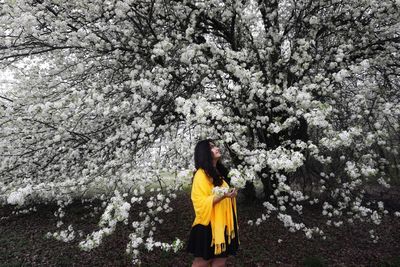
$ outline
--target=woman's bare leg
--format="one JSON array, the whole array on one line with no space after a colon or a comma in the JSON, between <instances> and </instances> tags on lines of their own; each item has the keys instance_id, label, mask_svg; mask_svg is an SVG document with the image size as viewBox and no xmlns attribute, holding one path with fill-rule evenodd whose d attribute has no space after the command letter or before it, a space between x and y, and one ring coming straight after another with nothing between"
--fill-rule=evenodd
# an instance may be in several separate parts
<instances>
[{"instance_id":1,"label":"woman's bare leg","mask_svg":"<svg viewBox=\"0 0 400 267\"><path fill-rule=\"evenodd\" d=\"M225 267L226 265L227 257L223 257L225 258L214 258L211 263L211 266L214 267Z\"/></svg>"},{"instance_id":2,"label":"woman's bare leg","mask_svg":"<svg viewBox=\"0 0 400 267\"><path fill-rule=\"evenodd\" d=\"M209 267L209 265L211 261L212 260L205 260L201 257L195 257L195 258L192 264L192 267Z\"/></svg>"}]
</instances>

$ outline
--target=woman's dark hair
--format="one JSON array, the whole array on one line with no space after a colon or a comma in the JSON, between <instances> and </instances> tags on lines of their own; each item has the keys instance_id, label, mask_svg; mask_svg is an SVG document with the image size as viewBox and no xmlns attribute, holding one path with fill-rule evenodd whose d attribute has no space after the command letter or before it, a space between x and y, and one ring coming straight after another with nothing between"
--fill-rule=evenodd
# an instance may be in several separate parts
<instances>
[{"instance_id":1,"label":"woman's dark hair","mask_svg":"<svg viewBox=\"0 0 400 267\"><path fill-rule=\"evenodd\" d=\"M221 186L223 181L221 180L223 179L229 184L230 180L228 177L228 169L218 160L215 168L213 165L212 160L211 143L213 143L213 139L206 139L198 142L195 147L194 155L194 159L196 171L201 168L205 171L207 175L213 178L213 182L214 186Z\"/></svg>"}]
</instances>

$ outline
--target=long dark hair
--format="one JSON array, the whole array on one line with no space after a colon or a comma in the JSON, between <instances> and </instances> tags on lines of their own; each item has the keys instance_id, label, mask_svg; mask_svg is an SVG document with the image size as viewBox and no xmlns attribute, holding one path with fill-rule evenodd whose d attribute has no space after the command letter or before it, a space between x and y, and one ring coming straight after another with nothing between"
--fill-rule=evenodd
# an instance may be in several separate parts
<instances>
[{"instance_id":1,"label":"long dark hair","mask_svg":"<svg viewBox=\"0 0 400 267\"><path fill-rule=\"evenodd\" d=\"M228 177L228 169L222 164L220 160L217 161L216 167L213 166L212 161L211 143L214 143L212 139L206 139L198 142L195 147L194 155L194 159L196 171L201 168L205 171L207 175L213 178L213 182L214 186L221 186L223 182L223 178L229 185L230 180Z\"/></svg>"}]
</instances>

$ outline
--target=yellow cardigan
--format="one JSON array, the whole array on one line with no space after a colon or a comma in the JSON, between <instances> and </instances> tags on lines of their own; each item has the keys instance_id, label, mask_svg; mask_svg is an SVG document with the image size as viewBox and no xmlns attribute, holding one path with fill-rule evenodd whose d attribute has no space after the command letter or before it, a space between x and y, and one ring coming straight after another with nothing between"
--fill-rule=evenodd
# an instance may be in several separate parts
<instances>
[{"instance_id":1,"label":"yellow cardigan","mask_svg":"<svg viewBox=\"0 0 400 267\"><path fill-rule=\"evenodd\" d=\"M213 206L213 200L214 196L212 190L214 186L203 169L199 168L194 175L191 194L191 198L196 216L192 226L199 224L206 226L211 222L212 234L212 241L210 245L211 247L215 243L215 248L214 255L220 254L226 250L225 237L224 231L227 226L228 245L235 236L233 215L232 210L232 203L233 205L237 221L236 198L225 198ZM227 183L223 181L222 187L229 187Z\"/></svg>"}]
</instances>

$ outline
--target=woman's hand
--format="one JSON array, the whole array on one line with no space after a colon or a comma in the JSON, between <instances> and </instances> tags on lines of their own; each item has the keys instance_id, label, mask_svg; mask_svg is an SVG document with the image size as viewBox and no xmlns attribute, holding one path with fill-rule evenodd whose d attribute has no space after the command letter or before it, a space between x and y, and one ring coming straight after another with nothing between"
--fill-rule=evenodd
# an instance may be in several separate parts
<instances>
[{"instance_id":1,"label":"woman's hand","mask_svg":"<svg viewBox=\"0 0 400 267\"><path fill-rule=\"evenodd\" d=\"M228 197L233 198L237 196L238 190L239 189L234 188L232 189L223 195L226 197Z\"/></svg>"},{"instance_id":2,"label":"woman's hand","mask_svg":"<svg viewBox=\"0 0 400 267\"><path fill-rule=\"evenodd\" d=\"M230 189L230 190L222 195L219 196L215 195L214 194L213 205L214 205L221 201L223 199L229 197L229 198L233 198L237 196L238 189Z\"/></svg>"}]
</instances>

